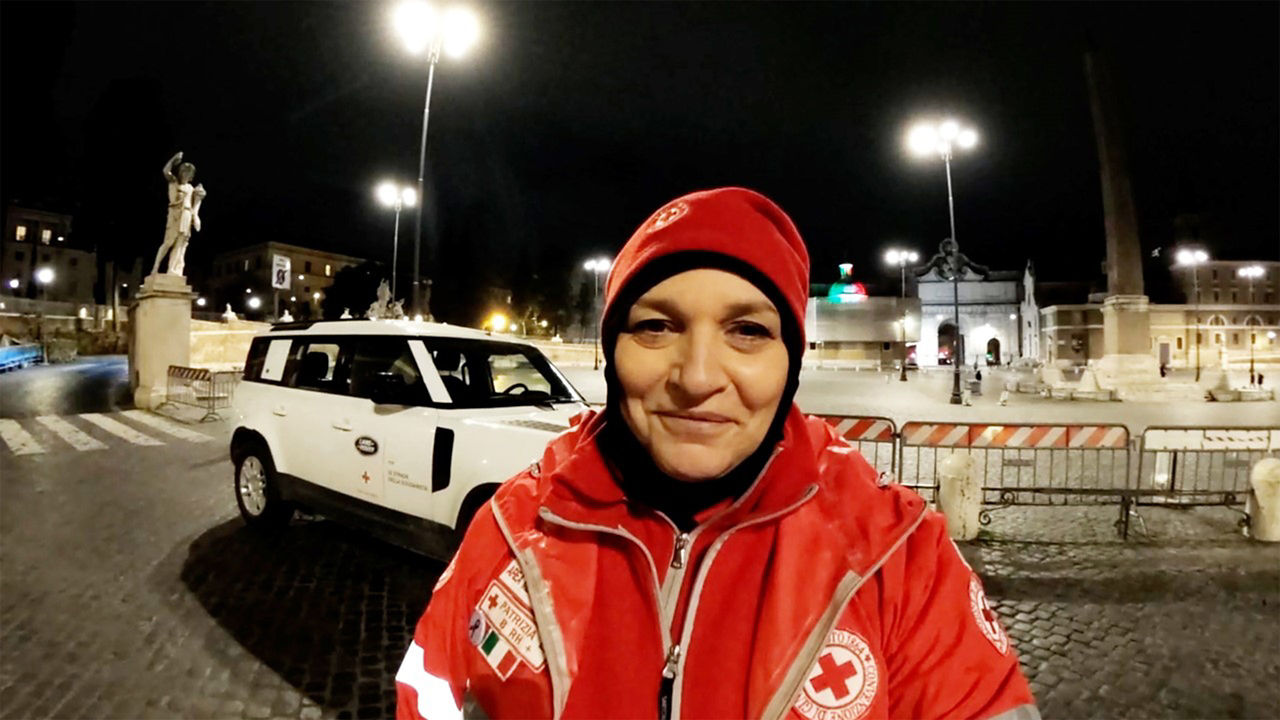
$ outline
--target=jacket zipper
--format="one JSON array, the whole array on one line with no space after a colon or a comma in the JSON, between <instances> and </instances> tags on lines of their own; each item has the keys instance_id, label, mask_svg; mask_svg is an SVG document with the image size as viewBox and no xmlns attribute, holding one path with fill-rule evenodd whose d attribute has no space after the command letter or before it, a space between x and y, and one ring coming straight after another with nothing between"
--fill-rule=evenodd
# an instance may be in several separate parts
<instances>
[{"instance_id":1,"label":"jacket zipper","mask_svg":"<svg viewBox=\"0 0 1280 720\"><path fill-rule=\"evenodd\" d=\"M715 558L729 537L739 530L774 520L792 512L812 498L817 493L817 484L810 486L800 499L788 506L772 513L749 520L726 530L713 542L701 564L695 579L690 600L686 610L681 639L681 643L673 647L677 650L674 659L668 655L668 666L674 663L673 676L670 686L672 691L667 698L671 707L671 717L678 717L679 699L674 686L683 667L683 661L687 658L679 652L680 646L689 646L701 592Z\"/></svg>"}]
</instances>

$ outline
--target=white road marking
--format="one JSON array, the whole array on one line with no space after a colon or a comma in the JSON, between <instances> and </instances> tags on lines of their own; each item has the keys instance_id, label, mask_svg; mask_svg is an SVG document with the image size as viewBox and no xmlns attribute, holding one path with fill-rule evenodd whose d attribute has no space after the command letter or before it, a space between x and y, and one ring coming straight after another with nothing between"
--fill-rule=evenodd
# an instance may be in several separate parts
<instances>
[{"instance_id":1,"label":"white road marking","mask_svg":"<svg viewBox=\"0 0 1280 720\"><path fill-rule=\"evenodd\" d=\"M85 433L59 416L37 416L36 421L45 426L71 445L78 451L84 451L106 449L106 445Z\"/></svg>"},{"instance_id":2,"label":"white road marking","mask_svg":"<svg viewBox=\"0 0 1280 720\"><path fill-rule=\"evenodd\" d=\"M0 419L0 438L15 455L23 455L44 453L45 449L25 430L21 426L16 420L8 419Z\"/></svg>"},{"instance_id":3,"label":"white road marking","mask_svg":"<svg viewBox=\"0 0 1280 720\"><path fill-rule=\"evenodd\" d=\"M163 442L137 431L132 428L117 421L97 413L84 413L79 416L105 430L134 444L152 446L163 445Z\"/></svg>"},{"instance_id":4,"label":"white road marking","mask_svg":"<svg viewBox=\"0 0 1280 720\"><path fill-rule=\"evenodd\" d=\"M194 442L205 442L213 440L211 436L185 428L164 418L143 410L136 409L124 411L121 414L130 419L158 430L174 437Z\"/></svg>"}]
</instances>

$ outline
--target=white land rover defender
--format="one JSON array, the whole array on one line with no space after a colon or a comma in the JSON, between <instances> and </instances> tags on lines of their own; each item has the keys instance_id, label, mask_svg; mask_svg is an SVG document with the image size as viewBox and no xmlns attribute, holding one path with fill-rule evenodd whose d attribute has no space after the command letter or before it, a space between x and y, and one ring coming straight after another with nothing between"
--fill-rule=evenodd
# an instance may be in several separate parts
<instances>
[{"instance_id":1,"label":"white land rover defender","mask_svg":"<svg viewBox=\"0 0 1280 720\"><path fill-rule=\"evenodd\" d=\"M451 556L473 514L505 480L537 461L551 437L569 427L569 418L586 408L585 402L557 368L532 344L468 329L423 322L372 320L280 324L253 340L234 400L234 428L230 444L237 506L248 525L259 529L280 528L299 507L364 528L384 539L444 560Z\"/></svg>"}]
</instances>

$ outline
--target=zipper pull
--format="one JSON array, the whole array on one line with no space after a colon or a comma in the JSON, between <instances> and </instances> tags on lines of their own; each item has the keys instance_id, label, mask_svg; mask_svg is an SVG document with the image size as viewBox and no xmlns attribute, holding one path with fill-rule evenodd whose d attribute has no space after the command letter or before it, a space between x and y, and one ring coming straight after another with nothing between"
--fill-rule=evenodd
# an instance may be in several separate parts
<instances>
[{"instance_id":1,"label":"zipper pull","mask_svg":"<svg viewBox=\"0 0 1280 720\"><path fill-rule=\"evenodd\" d=\"M658 703L658 720L670 720L672 713L672 702L676 671L680 659L681 649L679 645L673 645L667 653L663 670Z\"/></svg>"},{"instance_id":2,"label":"zipper pull","mask_svg":"<svg viewBox=\"0 0 1280 720\"><path fill-rule=\"evenodd\" d=\"M689 535L686 533L680 533L676 539L671 563L670 567L676 569L683 568L687 559L689 540Z\"/></svg>"}]
</instances>

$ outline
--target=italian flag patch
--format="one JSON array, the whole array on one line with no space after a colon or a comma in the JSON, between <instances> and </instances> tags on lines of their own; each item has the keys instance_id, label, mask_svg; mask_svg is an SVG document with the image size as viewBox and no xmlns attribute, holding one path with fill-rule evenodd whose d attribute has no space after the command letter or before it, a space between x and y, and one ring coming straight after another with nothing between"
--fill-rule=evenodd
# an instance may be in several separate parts
<instances>
[{"instance_id":1,"label":"italian flag patch","mask_svg":"<svg viewBox=\"0 0 1280 720\"><path fill-rule=\"evenodd\" d=\"M533 616L523 584L512 588L511 578L502 576L491 582L472 613L468 626L468 637L498 676L505 681L522 661L537 673L545 669L545 661Z\"/></svg>"}]
</instances>

